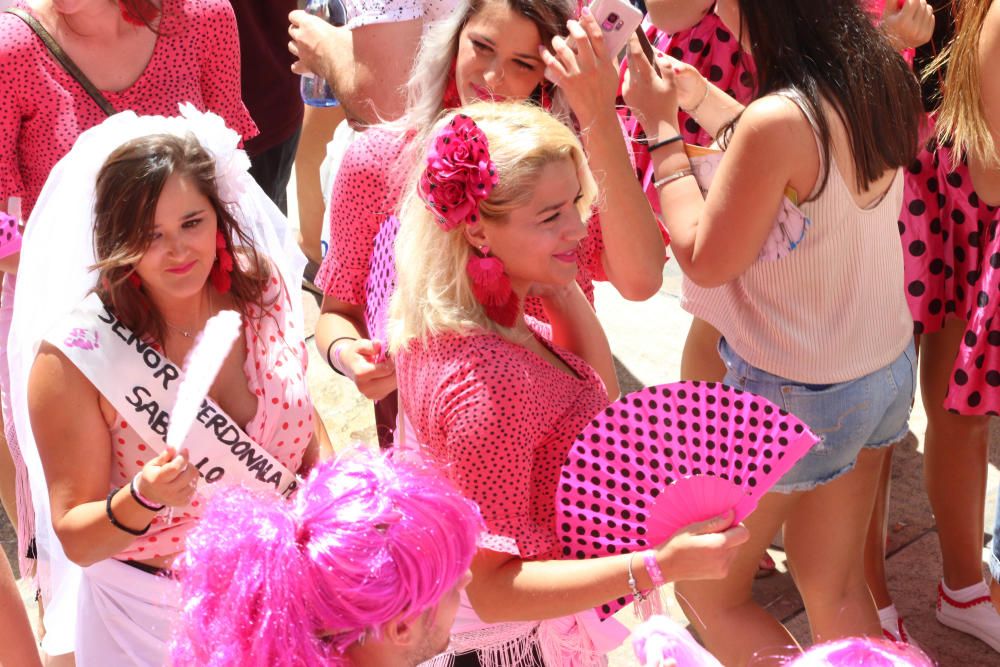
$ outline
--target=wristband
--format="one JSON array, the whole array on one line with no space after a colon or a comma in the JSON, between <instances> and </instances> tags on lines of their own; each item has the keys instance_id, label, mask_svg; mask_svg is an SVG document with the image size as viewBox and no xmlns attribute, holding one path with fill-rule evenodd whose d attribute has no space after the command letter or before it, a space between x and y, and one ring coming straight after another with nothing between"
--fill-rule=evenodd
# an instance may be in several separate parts
<instances>
[{"instance_id":1,"label":"wristband","mask_svg":"<svg viewBox=\"0 0 1000 667\"><path fill-rule=\"evenodd\" d=\"M346 375L339 367L340 358L339 353L339 349L335 350L333 349L336 344L341 341L346 340L354 341L359 340L355 337L349 336L341 336L334 339L328 346L326 353L326 359L331 369L338 374L344 377L348 377ZM334 358L331 360L331 351L334 351Z\"/></svg>"},{"instance_id":2,"label":"wristband","mask_svg":"<svg viewBox=\"0 0 1000 667\"><path fill-rule=\"evenodd\" d=\"M664 147L679 141L683 141L683 137L680 133L674 136L664 140L658 141L648 146L648 150L650 153L655 150L659 148Z\"/></svg>"},{"instance_id":3,"label":"wristband","mask_svg":"<svg viewBox=\"0 0 1000 667\"><path fill-rule=\"evenodd\" d=\"M664 586L666 582L663 577L661 569L656 559L656 553L652 550L647 550L642 553L645 567L648 574L653 584L654 588L658 588Z\"/></svg>"},{"instance_id":4,"label":"wristband","mask_svg":"<svg viewBox=\"0 0 1000 667\"><path fill-rule=\"evenodd\" d=\"M144 528L140 530L135 530L121 524L114 515L112 508L112 499L120 489L120 487L111 490L107 497L106 504L106 513L112 525L122 531L137 537L145 535L148 531L152 522Z\"/></svg>"},{"instance_id":5,"label":"wristband","mask_svg":"<svg viewBox=\"0 0 1000 667\"><path fill-rule=\"evenodd\" d=\"M134 500L141 506L153 512L159 512L165 508L165 504L160 504L158 505L141 494L138 490L137 482L141 475L141 470L133 477L129 485L130 493Z\"/></svg>"}]
</instances>

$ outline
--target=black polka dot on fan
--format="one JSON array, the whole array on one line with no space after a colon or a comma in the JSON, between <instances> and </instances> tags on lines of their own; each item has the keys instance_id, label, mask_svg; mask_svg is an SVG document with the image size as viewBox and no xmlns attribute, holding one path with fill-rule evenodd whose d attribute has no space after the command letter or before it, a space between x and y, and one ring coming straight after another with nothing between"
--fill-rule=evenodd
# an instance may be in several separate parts
<instances>
[{"instance_id":1,"label":"black polka dot on fan","mask_svg":"<svg viewBox=\"0 0 1000 667\"><path fill-rule=\"evenodd\" d=\"M388 338L388 311L390 299L396 285L396 274L394 252L394 244L399 228L399 220L394 216L389 216L381 226L375 238L369 273L366 282L365 321L371 340L382 341L382 356L384 356Z\"/></svg>"},{"instance_id":2,"label":"black polka dot on fan","mask_svg":"<svg viewBox=\"0 0 1000 667\"><path fill-rule=\"evenodd\" d=\"M801 421L761 397L716 383L683 382L650 387L628 395L603 410L577 438L562 469L556 500L558 531L565 557L595 557L644 549L666 540L672 533L670 518L698 516L698 512L713 512L702 520L732 508L738 521L755 508L757 500L818 440ZM622 605L608 602L613 612Z\"/></svg>"},{"instance_id":3,"label":"black polka dot on fan","mask_svg":"<svg viewBox=\"0 0 1000 667\"><path fill-rule=\"evenodd\" d=\"M1 211L0 214L0 257L11 255L19 251L21 247L22 237L16 221L14 217Z\"/></svg>"}]
</instances>

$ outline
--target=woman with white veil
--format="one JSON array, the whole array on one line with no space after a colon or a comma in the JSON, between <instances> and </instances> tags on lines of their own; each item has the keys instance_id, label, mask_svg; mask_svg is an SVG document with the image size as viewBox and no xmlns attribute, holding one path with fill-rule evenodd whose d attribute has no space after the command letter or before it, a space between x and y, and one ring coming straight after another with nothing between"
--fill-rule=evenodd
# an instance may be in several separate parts
<instances>
[{"instance_id":1,"label":"woman with white veil","mask_svg":"<svg viewBox=\"0 0 1000 667\"><path fill-rule=\"evenodd\" d=\"M170 580L147 573L169 567L170 557L182 548L185 529L198 517L199 494L159 481L152 467L173 465L175 486L205 478L269 483L279 474L282 492L294 487L293 477L279 472L302 470L316 449L315 416L305 389L305 360L300 303L284 286L300 284L303 259L282 215L246 172L250 162L239 147L239 134L225 127L221 118L181 104L181 118L141 117L126 111L83 133L68 155L55 166L33 210L23 242L9 349L15 426L20 433L36 511L39 581L45 606L45 652L56 655L77 649L77 664L162 664L167 636L165 628L155 629L130 612L146 605L155 617L169 617ZM165 451L162 436L178 383L184 379L179 366L206 318L224 307L243 312L245 347L233 347L247 383L235 392L248 399L231 419L213 403L229 366L241 369L228 358L199 415L186 444L193 453ZM117 221L119 231L142 226L148 234L120 252L105 217L121 217L123 209L135 213L134 221ZM204 205L197 222L185 215L171 217L168 205L183 188ZM222 461L195 459L195 434L230 445ZM184 321L168 319L166 306L186 290L196 306ZM47 381L40 367L83 386L82 399ZM241 299L243 274L266 275L255 300ZM207 232L212 245L199 260L187 235ZM81 432L89 413L106 420L107 433ZM126 317L128 303L145 305L151 318ZM207 163L208 175L187 170L184 160ZM116 168L120 178L133 163L138 166L133 179L112 183ZM99 358L93 375L81 360L83 351ZM103 221L109 227L95 230L95 205ZM111 364L112 354L117 341L124 357ZM102 202L95 191L99 173L103 179ZM85 631L76 633L76 618L85 620ZM145 205L132 202L146 188ZM291 426L277 417L295 414ZM94 441L115 451L93 450ZM170 158L178 151L194 158ZM143 146L158 154L144 157Z\"/></svg>"}]
</instances>

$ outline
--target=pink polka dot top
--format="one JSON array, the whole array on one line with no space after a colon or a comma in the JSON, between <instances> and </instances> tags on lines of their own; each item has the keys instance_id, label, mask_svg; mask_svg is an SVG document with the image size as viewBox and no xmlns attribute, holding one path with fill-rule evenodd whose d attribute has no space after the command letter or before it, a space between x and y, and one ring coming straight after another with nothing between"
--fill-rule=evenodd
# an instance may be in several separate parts
<instances>
[{"instance_id":1,"label":"pink polka dot top","mask_svg":"<svg viewBox=\"0 0 1000 667\"><path fill-rule=\"evenodd\" d=\"M412 171L411 166L401 164L409 139L407 135L376 127L363 132L351 145L344 157L333 186L330 201L330 246L314 282L326 293L343 302L365 306L365 282L369 273L375 237L387 217L397 212L406 182ZM602 261L604 246L598 215L594 215L588 222L588 234L580 243L577 280L589 301L593 304L594 280L607 280ZM526 304L526 312L537 319L546 321L540 300L529 297Z\"/></svg>"},{"instance_id":2,"label":"pink polka dot top","mask_svg":"<svg viewBox=\"0 0 1000 667\"><path fill-rule=\"evenodd\" d=\"M445 334L431 338L424 344L415 343L397 356L396 365L401 405L414 432L406 436L420 443L430 457L442 465L451 479L466 496L478 503L486 524L486 532L479 542L483 548L533 560L561 558L561 549L556 536L555 494L561 467L577 434L608 404L607 392L597 372L582 359L546 340L546 327L529 317L528 321L541 341L573 370L574 376L558 369L528 349L493 333Z\"/></svg>"},{"instance_id":3,"label":"pink polka dot top","mask_svg":"<svg viewBox=\"0 0 1000 667\"><path fill-rule=\"evenodd\" d=\"M277 277L273 277L264 298L265 305L275 300L259 318L257 308L251 308L249 321L244 325L244 341L247 353L244 368L249 390L257 396L257 410L244 431L289 470L297 470L313 434L313 408L307 389L305 376L308 357L302 332L295 325L287 292ZM126 549L114 556L120 560L142 560L175 554L183 550L184 537L202 513L205 483L203 478L199 483L199 491L187 507L174 508L171 515L165 510L155 516L147 534L138 538ZM110 473L110 488L125 487L145 464L157 455L154 451L119 414L110 431L113 454Z\"/></svg>"},{"instance_id":4,"label":"pink polka dot top","mask_svg":"<svg viewBox=\"0 0 1000 667\"><path fill-rule=\"evenodd\" d=\"M66 154L82 132L100 123L107 117L80 85L55 61L33 31L17 16L0 12L0 204L5 204L10 196L22 197L22 213L26 220L53 165ZM258 133L241 99L239 45L234 13L227 0L163 0L159 34L151 59L138 79L124 91L101 91L117 111L132 110L139 114L177 116L179 102L189 102L202 111L213 111L246 140ZM30 12L26 3L21 0L14 5Z\"/></svg>"}]
</instances>

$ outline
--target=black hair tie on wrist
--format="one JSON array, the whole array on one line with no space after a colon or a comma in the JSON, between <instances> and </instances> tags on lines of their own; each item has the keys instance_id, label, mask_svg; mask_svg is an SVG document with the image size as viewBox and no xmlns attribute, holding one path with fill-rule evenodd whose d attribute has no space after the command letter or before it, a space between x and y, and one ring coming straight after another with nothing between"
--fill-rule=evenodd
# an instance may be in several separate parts
<instances>
[{"instance_id":1,"label":"black hair tie on wrist","mask_svg":"<svg viewBox=\"0 0 1000 667\"><path fill-rule=\"evenodd\" d=\"M659 148L669 145L678 141L682 141L684 137L680 134L674 136L664 140L655 142L654 144L648 146L648 151L651 152Z\"/></svg>"},{"instance_id":2,"label":"black hair tie on wrist","mask_svg":"<svg viewBox=\"0 0 1000 667\"><path fill-rule=\"evenodd\" d=\"M112 499L121 487L118 487L111 490L107 497L106 504L106 513L111 524L118 529L135 536L142 536L147 533L151 525L152 521L143 530L135 530L121 524L114 515L112 508Z\"/></svg>"},{"instance_id":3,"label":"black hair tie on wrist","mask_svg":"<svg viewBox=\"0 0 1000 667\"><path fill-rule=\"evenodd\" d=\"M326 359L330 368L339 375L346 377L346 374L336 366L331 358L331 353L335 345L342 340L349 340L354 341L359 340L355 337L349 336L341 336L334 339L328 346L326 353Z\"/></svg>"}]
</instances>

